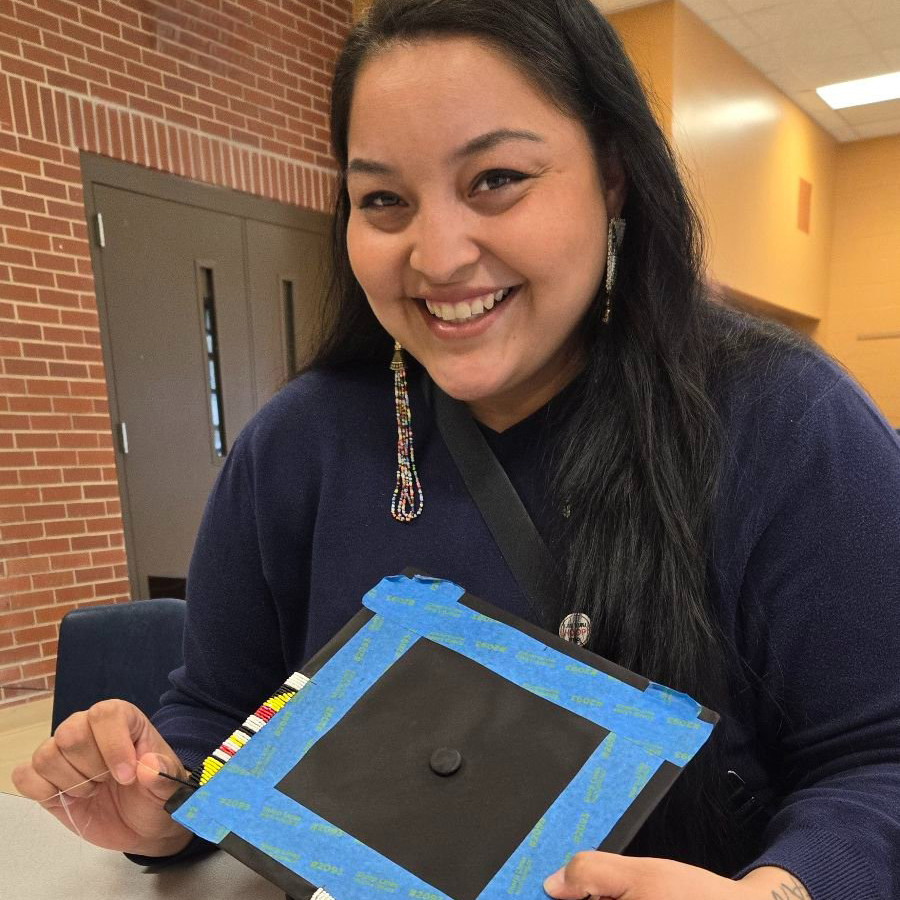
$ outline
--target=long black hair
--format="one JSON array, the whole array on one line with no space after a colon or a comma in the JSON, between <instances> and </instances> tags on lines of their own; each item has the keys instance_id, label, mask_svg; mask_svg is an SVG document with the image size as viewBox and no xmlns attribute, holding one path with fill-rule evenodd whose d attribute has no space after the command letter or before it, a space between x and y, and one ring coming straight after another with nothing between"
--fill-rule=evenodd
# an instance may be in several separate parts
<instances>
[{"instance_id":1,"label":"long black hair","mask_svg":"<svg viewBox=\"0 0 900 900\"><path fill-rule=\"evenodd\" d=\"M351 270L345 241L350 205L343 174L347 164L349 111L360 66L396 42L443 36L472 36L504 54L536 88L584 126L599 163L616 158L627 176L626 235L619 257L609 325L601 322L606 293L601 285L583 324L588 361L555 456L554 489L570 506L564 542L566 610L586 611L592 619L593 650L655 680L689 693L712 708L726 709L728 692L723 643L707 592L707 549L722 441L715 386L716 373L742 350L734 335L753 331L718 326L721 315L707 299L703 278L703 244L697 216L679 177L676 161L615 32L588 0L377 0L353 29L336 65L331 100L332 148L341 173L333 222L333 283L327 300L325 332L312 366L328 367L388 360L392 342L373 315ZM690 778L685 776L632 849L651 853L668 820L685 840L675 853L683 860L727 870L728 813L724 806L724 775L712 750Z\"/></svg>"}]
</instances>

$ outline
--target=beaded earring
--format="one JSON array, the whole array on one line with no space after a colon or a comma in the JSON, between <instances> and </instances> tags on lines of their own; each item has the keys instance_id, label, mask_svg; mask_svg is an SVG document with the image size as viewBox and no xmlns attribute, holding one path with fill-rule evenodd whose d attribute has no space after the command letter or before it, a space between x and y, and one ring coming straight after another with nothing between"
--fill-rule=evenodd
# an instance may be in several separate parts
<instances>
[{"instance_id":1,"label":"beaded earring","mask_svg":"<svg viewBox=\"0 0 900 900\"><path fill-rule=\"evenodd\" d=\"M394 519L401 522L410 522L422 512L424 500L415 462L411 421L411 412L408 393L405 364L400 343L396 341L391 367L394 374L394 394L398 436L397 443L397 459L398 465L395 485L391 505L391 513Z\"/></svg>"},{"instance_id":2,"label":"beaded earring","mask_svg":"<svg viewBox=\"0 0 900 900\"><path fill-rule=\"evenodd\" d=\"M607 249L608 249L605 286L606 296L606 301L601 322L605 325L609 323L611 315L611 295L615 283L618 255L624 236L626 223L624 219L616 217L609 220Z\"/></svg>"}]
</instances>

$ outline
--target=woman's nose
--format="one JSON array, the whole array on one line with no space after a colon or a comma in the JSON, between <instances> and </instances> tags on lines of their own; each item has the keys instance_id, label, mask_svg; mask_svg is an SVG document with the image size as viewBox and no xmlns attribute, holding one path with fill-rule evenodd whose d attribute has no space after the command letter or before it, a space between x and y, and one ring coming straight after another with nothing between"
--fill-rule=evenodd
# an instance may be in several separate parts
<instances>
[{"instance_id":1,"label":"woman's nose","mask_svg":"<svg viewBox=\"0 0 900 900\"><path fill-rule=\"evenodd\" d=\"M466 228L464 219L450 212L443 213L433 212L425 216L420 216L413 233L413 240L409 260L410 266L430 283L447 283L464 279L468 276L466 270L478 262L481 254L479 246Z\"/></svg>"}]
</instances>

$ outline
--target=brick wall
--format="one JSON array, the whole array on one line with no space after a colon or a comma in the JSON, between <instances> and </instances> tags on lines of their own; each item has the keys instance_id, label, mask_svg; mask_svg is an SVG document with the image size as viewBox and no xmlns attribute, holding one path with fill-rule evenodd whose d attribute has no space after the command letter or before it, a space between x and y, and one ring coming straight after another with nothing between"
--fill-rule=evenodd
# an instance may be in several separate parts
<instances>
[{"instance_id":1,"label":"brick wall","mask_svg":"<svg viewBox=\"0 0 900 900\"><path fill-rule=\"evenodd\" d=\"M82 149L198 180L316 209L328 209L332 171L327 145L327 96L330 67L351 21L352 0L35 0L0 0L0 471L0 684L18 683L43 688L52 686L59 619L73 607L127 600L129 588L112 439L78 158ZM0 706L22 701L15 696L0 690Z\"/></svg>"}]
</instances>

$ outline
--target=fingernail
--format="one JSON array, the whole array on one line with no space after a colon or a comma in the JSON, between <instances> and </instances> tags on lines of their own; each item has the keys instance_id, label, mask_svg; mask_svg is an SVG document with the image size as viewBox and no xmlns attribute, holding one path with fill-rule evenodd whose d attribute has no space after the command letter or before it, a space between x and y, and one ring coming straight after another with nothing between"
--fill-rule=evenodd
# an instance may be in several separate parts
<instances>
[{"instance_id":1,"label":"fingernail","mask_svg":"<svg viewBox=\"0 0 900 900\"><path fill-rule=\"evenodd\" d=\"M133 767L127 764L121 764L116 766L114 772L117 781L118 781L122 784L129 784L134 780L135 774Z\"/></svg>"},{"instance_id":2,"label":"fingernail","mask_svg":"<svg viewBox=\"0 0 900 900\"><path fill-rule=\"evenodd\" d=\"M564 885L564 881L561 869L546 878L543 883L543 888L546 893L552 896L556 892L560 891Z\"/></svg>"}]
</instances>

